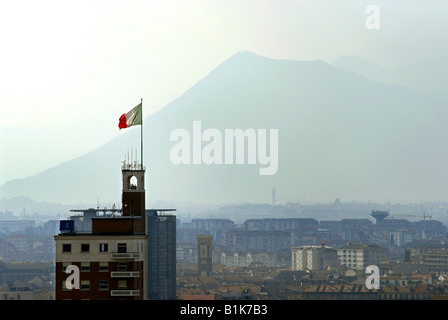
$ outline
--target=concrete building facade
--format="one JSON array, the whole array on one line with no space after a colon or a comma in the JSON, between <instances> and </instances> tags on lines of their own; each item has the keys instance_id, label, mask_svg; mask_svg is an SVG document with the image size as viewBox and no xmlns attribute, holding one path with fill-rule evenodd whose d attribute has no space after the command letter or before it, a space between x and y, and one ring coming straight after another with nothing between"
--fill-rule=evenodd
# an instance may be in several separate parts
<instances>
[{"instance_id":1,"label":"concrete building facade","mask_svg":"<svg viewBox=\"0 0 448 320\"><path fill-rule=\"evenodd\" d=\"M292 270L302 271L305 270L324 270L329 266L338 264L337 253L336 249L323 245L319 246L310 246L294 247L291 249L292 265Z\"/></svg>"},{"instance_id":2,"label":"concrete building facade","mask_svg":"<svg viewBox=\"0 0 448 320\"><path fill-rule=\"evenodd\" d=\"M437 274L444 273L448 272L448 249L442 248L444 249L432 250L423 252L419 254L418 259L419 263L424 266L428 268L428 270Z\"/></svg>"},{"instance_id":3,"label":"concrete building facade","mask_svg":"<svg viewBox=\"0 0 448 320\"><path fill-rule=\"evenodd\" d=\"M349 243L337 249L337 253L340 264L348 268L359 269L363 269L370 265L378 265L379 263L388 261L388 250L382 247L376 245L358 244L353 244Z\"/></svg>"}]
</instances>

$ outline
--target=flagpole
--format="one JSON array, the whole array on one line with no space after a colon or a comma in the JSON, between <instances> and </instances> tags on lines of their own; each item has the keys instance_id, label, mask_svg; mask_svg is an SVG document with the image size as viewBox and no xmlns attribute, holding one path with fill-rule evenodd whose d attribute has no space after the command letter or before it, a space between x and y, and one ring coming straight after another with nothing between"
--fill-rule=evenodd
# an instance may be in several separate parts
<instances>
[{"instance_id":1,"label":"flagpole","mask_svg":"<svg viewBox=\"0 0 448 320\"><path fill-rule=\"evenodd\" d=\"M141 170L143 170L143 105L142 103L143 99L141 97Z\"/></svg>"}]
</instances>

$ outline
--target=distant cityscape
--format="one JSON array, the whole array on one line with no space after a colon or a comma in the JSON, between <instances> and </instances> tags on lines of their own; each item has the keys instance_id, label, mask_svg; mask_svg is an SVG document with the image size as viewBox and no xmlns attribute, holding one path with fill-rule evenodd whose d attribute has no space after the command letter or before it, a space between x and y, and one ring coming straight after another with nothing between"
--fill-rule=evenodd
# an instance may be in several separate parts
<instances>
[{"instance_id":1,"label":"distant cityscape","mask_svg":"<svg viewBox=\"0 0 448 320\"><path fill-rule=\"evenodd\" d=\"M52 301L44 313L55 313L54 305L66 300L108 301L114 306L94 308L103 317L138 316L233 318L252 316L276 319L276 313L288 316L336 314L356 309L336 307L310 309L310 301L369 300L369 306L360 312L380 317L392 312L372 305L370 300L421 301L448 300L448 109L448 1L207 1L101 1L3 2L0 10L2 35L0 103L1 168L0 175L0 306L12 304L12 314L21 315L27 309L36 316L35 308L21 308L15 301ZM392 308L401 317L418 308ZM82 310L71 306L58 315L77 314ZM425 308L424 316L434 316L433 309ZM133 301L129 308L114 301Z\"/></svg>"},{"instance_id":2,"label":"distant cityscape","mask_svg":"<svg viewBox=\"0 0 448 320\"><path fill-rule=\"evenodd\" d=\"M444 204L406 205L343 203L338 200L326 205L276 204L240 204L190 215L191 219L187 220L179 213L169 213L175 227L175 234L171 239L175 244L175 260L171 277L175 279L171 295L157 294L152 299L208 300L233 299L436 299L448 297L448 249L446 245L448 238L446 225L433 217L443 217L448 207ZM34 220L20 219L8 211L0 212L0 300L56 300L56 251L55 236L61 233L61 221L56 219L47 221L38 226ZM75 222L78 234L89 228L89 220L103 214L100 208L76 211L67 219ZM378 266L381 274L381 286L379 290L368 290L365 285L367 275L364 268L372 264ZM204 261L199 251L198 240L202 236L210 236L210 269L201 273L199 261Z\"/></svg>"}]
</instances>

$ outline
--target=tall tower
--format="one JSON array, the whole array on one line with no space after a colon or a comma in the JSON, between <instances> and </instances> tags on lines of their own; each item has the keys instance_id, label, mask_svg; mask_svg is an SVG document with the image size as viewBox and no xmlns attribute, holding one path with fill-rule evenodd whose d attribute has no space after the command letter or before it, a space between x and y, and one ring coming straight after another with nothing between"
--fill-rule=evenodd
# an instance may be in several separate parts
<instances>
[{"instance_id":1,"label":"tall tower","mask_svg":"<svg viewBox=\"0 0 448 320\"><path fill-rule=\"evenodd\" d=\"M150 209L146 211L146 228L148 236L148 270L147 274L148 284L148 298L156 300L171 300L176 299L176 216L170 213L176 209Z\"/></svg>"},{"instance_id":2,"label":"tall tower","mask_svg":"<svg viewBox=\"0 0 448 320\"><path fill-rule=\"evenodd\" d=\"M198 272L199 276L211 276L212 272L212 241L213 235L197 235L198 251Z\"/></svg>"},{"instance_id":3,"label":"tall tower","mask_svg":"<svg viewBox=\"0 0 448 320\"><path fill-rule=\"evenodd\" d=\"M388 215L389 217L389 211L372 210L371 216L376 219L376 224L379 224L383 222Z\"/></svg>"},{"instance_id":4,"label":"tall tower","mask_svg":"<svg viewBox=\"0 0 448 320\"><path fill-rule=\"evenodd\" d=\"M122 169L122 206L123 216L139 216L144 218L145 214L145 182L144 180L145 170L144 166L139 164L135 161L134 163L123 162Z\"/></svg>"},{"instance_id":5,"label":"tall tower","mask_svg":"<svg viewBox=\"0 0 448 320\"><path fill-rule=\"evenodd\" d=\"M54 237L56 242L56 299L90 299L94 300L103 299L111 300L118 299L139 300L148 299L147 269L148 265L148 236L145 229L145 211L144 166L136 162L130 163L124 161L122 168L123 187L122 192L122 209L96 209L81 210L83 217L76 216L61 222L60 234ZM66 281L69 276L65 271L69 266L75 266L79 271L79 288L66 288Z\"/></svg>"}]
</instances>

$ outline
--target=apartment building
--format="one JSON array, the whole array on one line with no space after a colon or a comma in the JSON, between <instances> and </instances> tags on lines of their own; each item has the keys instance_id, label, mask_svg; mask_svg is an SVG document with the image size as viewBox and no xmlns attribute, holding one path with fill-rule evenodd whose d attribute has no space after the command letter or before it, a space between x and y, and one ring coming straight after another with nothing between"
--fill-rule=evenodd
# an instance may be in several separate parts
<instances>
[{"instance_id":1,"label":"apartment building","mask_svg":"<svg viewBox=\"0 0 448 320\"><path fill-rule=\"evenodd\" d=\"M421 265L425 266L432 272L440 273L444 273L448 272L448 249L443 248L443 249L434 250L422 252L418 255L418 260Z\"/></svg>"},{"instance_id":2,"label":"apartment building","mask_svg":"<svg viewBox=\"0 0 448 320\"><path fill-rule=\"evenodd\" d=\"M337 253L336 249L323 245L318 246L311 246L293 247L291 250L292 266L292 270L302 271L305 270L324 270L329 266L338 264Z\"/></svg>"},{"instance_id":3,"label":"apartment building","mask_svg":"<svg viewBox=\"0 0 448 320\"><path fill-rule=\"evenodd\" d=\"M379 263L388 261L388 250L382 247L376 245L358 244L353 244L349 243L337 249L337 253L338 259L340 264L348 268L359 269L363 269L370 265L378 265Z\"/></svg>"},{"instance_id":4,"label":"apartment building","mask_svg":"<svg viewBox=\"0 0 448 320\"><path fill-rule=\"evenodd\" d=\"M93 209L85 210L77 210L86 214L86 221L79 219L82 223L81 228L75 229L75 220L62 220L60 233L54 237L56 244L56 284L55 291L57 300L66 299L73 299L112 300L116 299L135 300L147 299L148 295L147 288L148 239L145 228L145 211L144 166L137 163L131 164L124 162L122 169L122 209L97 209L94 216L91 215ZM79 271L79 288L68 289L65 282L70 275L65 272L68 266L75 266Z\"/></svg>"},{"instance_id":5,"label":"apartment building","mask_svg":"<svg viewBox=\"0 0 448 320\"><path fill-rule=\"evenodd\" d=\"M287 248L290 247L291 241L290 232L274 230L275 231L241 231L229 231L225 233L225 245L229 247L235 246L243 249L249 252L273 252L283 248Z\"/></svg>"},{"instance_id":6,"label":"apartment building","mask_svg":"<svg viewBox=\"0 0 448 320\"><path fill-rule=\"evenodd\" d=\"M412 242L413 240L413 233L404 231L394 231L396 232L391 232L391 239L392 239L395 246L401 247L406 245L407 244Z\"/></svg>"}]
</instances>

